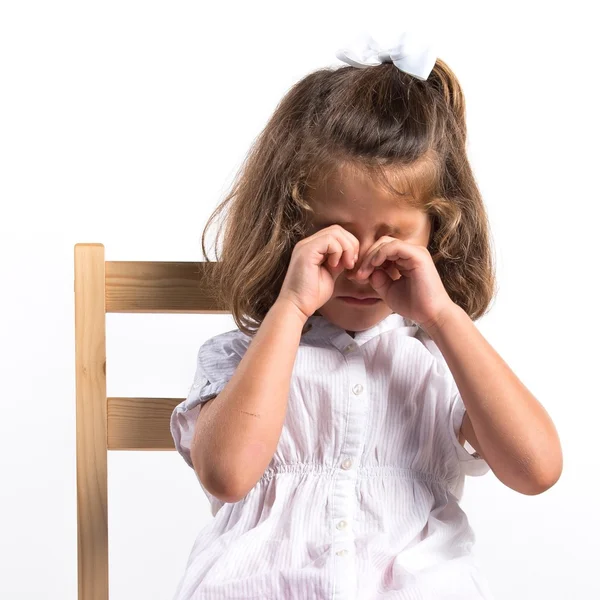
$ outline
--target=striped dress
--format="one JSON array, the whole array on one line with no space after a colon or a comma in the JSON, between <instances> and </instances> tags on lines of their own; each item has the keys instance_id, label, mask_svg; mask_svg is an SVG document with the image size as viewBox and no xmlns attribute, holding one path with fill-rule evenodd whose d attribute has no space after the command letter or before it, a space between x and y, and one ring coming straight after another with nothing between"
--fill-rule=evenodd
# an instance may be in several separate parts
<instances>
[{"instance_id":1,"label":"striped dress","mask_svg":"<svg viewBox=\"0 0 600 600\"><path fill-rule=\"evenodd\" d=\"M473 553L474 533L460 505L466 475L479 476L491 470L483 458L459 444L458 435L466 407L441 352L423 329L395 312L370 328L352 335L320 315L311 315L303 330L291 378L287 412L277 449L262 477L244 498L234 503L222 503L200 484L211 505L213 520L198 533L173 600L392 600L449 600L494 599ZM228 382L252 340L236 328L205 341L199 349L195 377L187 397L172 413L170 426L176 449L191 468L190 446L200 405L218 394Z\"/></svg>"}]
</instances>

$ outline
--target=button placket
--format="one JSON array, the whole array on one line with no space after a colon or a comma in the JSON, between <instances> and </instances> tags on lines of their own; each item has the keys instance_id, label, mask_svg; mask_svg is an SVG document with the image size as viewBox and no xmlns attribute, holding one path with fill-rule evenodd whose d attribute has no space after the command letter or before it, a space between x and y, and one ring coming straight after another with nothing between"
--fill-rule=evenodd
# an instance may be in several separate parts
<instances>
[{"instance_id":1,"label":"button placket","mask_svg":"<svg viewBox=\"0 0 600 600\"><path fill-rule=\"evenodd\" d=\"M366 433L369 394L367 386L366 357L361 350L361 346L345 332L341 332L331 340L338 350L346 373L344 398L340 397L339 415L345 419L344 438L340 441L334 492L337 497L333 505L335 508L332 521L334 536L334 548L336 587L337 595L346 594L351 598L356 596L355 582L347 577L347 569L355 554L354 543L355 539L354 522L358 499L356 492L360 459Z\"/></svg>"}]
</instances>

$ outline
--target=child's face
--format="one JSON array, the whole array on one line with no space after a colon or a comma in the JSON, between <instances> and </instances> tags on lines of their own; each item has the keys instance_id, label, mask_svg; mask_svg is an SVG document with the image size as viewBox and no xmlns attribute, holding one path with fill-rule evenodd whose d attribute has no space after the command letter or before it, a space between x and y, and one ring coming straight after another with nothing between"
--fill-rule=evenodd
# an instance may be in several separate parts
<instances>
[{"instance_id":1,"label":"child's face","mask_svg":"<svg viewBox=\"0 0 600 600\"><path fill-rule=\"evenodd\" d=\"M340 296L378 296L371 286L368 279L357 279L356 274L366 253L381 236L386 235L411 243L428 247L431 225L428 215L391 195L385 188L377 188L371 180L364 176L348 172L337 175L311 193L311 203L315 211L312 224L311 235L320 229L336 223L354 235L359 240L359 257L353 269L343 271L336 280L332 298L317 310L320 315L349 332L362 331L375 325L393 312L383 300L371 305L355 305L344 302Z\"/></svg>"}]
</instances>

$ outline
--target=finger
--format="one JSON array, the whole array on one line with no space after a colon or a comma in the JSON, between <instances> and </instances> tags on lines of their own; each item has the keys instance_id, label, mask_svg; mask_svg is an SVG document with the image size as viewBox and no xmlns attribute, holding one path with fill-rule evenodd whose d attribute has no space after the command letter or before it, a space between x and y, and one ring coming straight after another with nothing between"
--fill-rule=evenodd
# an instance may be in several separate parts
<instances>
[{"instance_id":1,"label":"finger","mask_svg":"<svg viewBox=\"0 0 600 600\"><path fill-rule=\"evenodd\" d=\"M332 228L340 234L347 243L343 244L345 252L343 256L347 268L352 269L358 260L359 248L359 243L356 237L354 236L348 231L338 224L333 224Z\"/></svg>"},{"instance_id":2,"label":"finger","mask_svg":"<svg viewBox=\"0 0 600 600\"><path fill-rule=\"evenodd\" d=\"M393 265L395 264L392 264L382 267L392 280L396 281L397 280L402 276L400 272L396 266Z\"/></svg>"},{"instance_id":3,"label":"finger","mask_svg":"<svg viewBox=\"0 0 600 600\"><path fill-rule=\"evenodd\" d=\"M342 256L344 251L344 248L338 237L331 233L329 235L329 242L327 248L327 261L330 267L335 268L337 267Z\"/></svg>"},{"instance_id":4,"label":"finger","mask_svg":"<svg viewBox=\"0 0 600 600\"><path fill-rule=\"evenodd\" d=\"M369 250L363 259L361 267L370 264L380 264L387 259L392 249L396 248L399 256L406 257L412 256L412 245L407 242L388 236L381 236L373 246ZM373 261L377 256L379 263L374 263ZM398 244L401 244L400 248L398 248Z\"/></svg>"},{"instance_id":5,"label":"finger","mask_svg":"<svg viewBox=\"0 0 600 600\"><path fill-rule=\"evenodd\" d=\"M377 266L381 265L386 260L400 263L410 261L415 258L416 253L410 244L406 243L401 240L395 240L384 245L380 246L371 261L372 265Z\"/></svg>"},{"instance_id":6,"label":"finger","mask_svg":"<svg viewBox=\"0 0 600 600\"><path fill-rule=\"evenodd\" d=\"M383 248L382 251L383 256L375 254L369 262L365 260L357 273L359 278L366 277L370 277L375 270L383 270L395 280L401 278L403 270L405 272L414 267L414 262L413 258L405 258L398 256L399 252L391 252L387 256L387 248Z\"/></svg>"},{"instance_id":7,"label":"finger","mask_svg":"<svg viewBox=\"0 0 600 600\"><path fill-rule=\"evenodd\" d=\"M324 230L324 231L316 233L302 241L306 243L313 244L317 241L319 242L314 249L320 255L319 266L328 266L331 268L335 268L343 252L343 248L337 235L333 235L331 231Z\"/></svg>"},{"instance_id":8,"label":"finger","mask_svg":"<svg viewBox=\"0 0 600 600\"><path fill-rule=\"evenodd\" d=\"M381 247L389 242L386 241L380 241L373 245L367 252L363 258L359 271L365 270L367 268L371 265L373 259Z\"/></svg>"},{"instance_id":9,"label":"finger","mask_svg":"<svg viewBox=\"0 0 600 600\"><path fill-rule=\"evenodd\" d=\"M328 258L328 264L333 268L337 267L342 259L348 268L353 268L358 256L358 252L359 244L357 239L353 235L338 224L334 224L317 232L315 235L323 234L329 242L331 236L337 243L334 248L333 242L329 248L322 251L330 255L334 258Z\"/></svg>"},{"instance_id":10,"label":"finger","mask_svg":"<svg viewBox=\"0 0 600 600\"><path fill-rule=\"evenodd\" d=\"M368 252L363 259L359 272L366 272L373 268L375 261L378 256L384 256L382 263L385 257L381 252L386 246L391 243L389 240L384 240L370 248Z\"/></svg>"},{"instance_id":11,"label":"finger","mask_svg":"<svg viewBox=\"0 0 600 600\"><path fill-rule=\"evenodd\" d=\"M358 242L351 234L335 223L330 228L329 234L337 243L333 245L335 249L332 253L333 258L331 259L329 264L334 268L338 267L339 263L343 260L347 268L353 268L356 258L357 253L355 250L356 245Z\"/></svg>"}]
</instances>

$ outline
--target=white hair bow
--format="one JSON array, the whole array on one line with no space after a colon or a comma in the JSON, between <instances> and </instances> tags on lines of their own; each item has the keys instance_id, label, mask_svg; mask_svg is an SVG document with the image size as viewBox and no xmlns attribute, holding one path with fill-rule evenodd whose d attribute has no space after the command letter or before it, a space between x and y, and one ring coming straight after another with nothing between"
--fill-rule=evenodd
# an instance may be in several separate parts
<instances>
[{"instance_id":1,"label":"white hair bow","mask_svg":"<svg viewBox=\"0 0 600 600\"><path fill-rule=\"evenodd\" d=\"M432 45L415 34L405 31L398 35L390 47L383 48L366 32L361 33L346 47L336 52L336 58L356 67L365 67L372 66L386 62L392 62L398 68L422 80L426 80L434 67L436 60L436 53Z\"/></svg>"}]
</instances>

